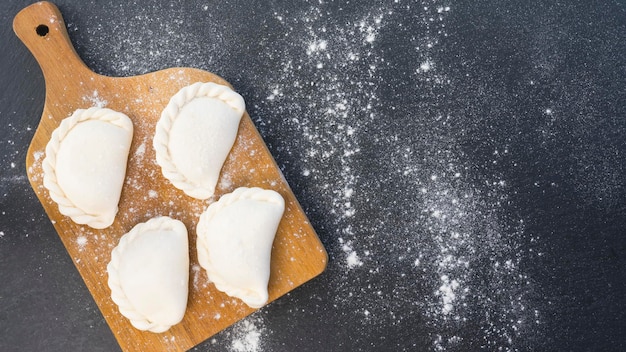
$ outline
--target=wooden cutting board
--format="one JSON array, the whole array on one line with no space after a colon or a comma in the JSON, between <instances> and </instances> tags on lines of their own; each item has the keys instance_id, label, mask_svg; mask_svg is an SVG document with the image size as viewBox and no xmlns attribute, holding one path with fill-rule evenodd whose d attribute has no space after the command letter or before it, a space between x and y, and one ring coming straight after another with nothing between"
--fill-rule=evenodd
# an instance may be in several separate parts
<instances>
[{"instance_id":1,"label":"wooden cutting board","mask_svg":"<svg viewBox=\"0 0 626 352\"><path fill-rule=\"evenodd\" d=\"M255 311L243 303L216 290L197 263L195 229L199 214L222 195L242 186L257 186L278 191L285 198L286 208L273 245L269 289L270 302L321 273L327 264L327 254L316 234L247 113L243 116L235 143L223 168L215 197L206 201L192 199L174 187L163 177L155 159L152 141L156 123L171 96L183 87L196 82L213 82L229 85L225 80L209 72L190 68L173 68L134 77L115 78L95 74L81 61L71 44L61 15L56 6L48 2L39 2L24 9L15 16L13 30L35 57L42 69L46 86L46 94L42 117L29 148L26 163L29 180L61 239L123 350L130 351L163 350L187 350ZM102 231L75 224L60 213L43 185L42 162L45 156L45 147L54 129L77 109L95 106L104 106L128 115L134 123L134 134L128 163L127 174L116 219L112 226ZM165 215L181 220L189 230L190 256L190 290L187 310L183 321L165 333L157 334L136 330L120 313L110 297L106 269L111 253L121 236L137 224L159 215Z\"/></svg>"}]
</instances>

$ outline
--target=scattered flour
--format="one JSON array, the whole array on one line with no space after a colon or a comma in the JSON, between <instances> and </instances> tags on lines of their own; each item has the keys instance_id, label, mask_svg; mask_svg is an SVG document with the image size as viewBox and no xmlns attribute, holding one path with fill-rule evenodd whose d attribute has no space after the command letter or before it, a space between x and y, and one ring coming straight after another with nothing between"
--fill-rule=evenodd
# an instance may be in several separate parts
<instances>
[{"instance_id":1,"label":"scattered flour","mask_svg":"<svg viewBox=\"0 0 626 352\"><path fill-rule=\"evenodd\" d=\"M233 352L259 352L263 351L262 337L266 330L262 319L257 315L253 315L235 324L232 329L231 334L231 339L230 350Z\"/></svg>"},{"instance_id":2,"label":"scattered flour","mask_svg":"<svg viewBox=\"0 0 626 352\"><path fill-rule=\"evenodd\" d=\"M86 245L87 245L88 241L87 237L83 235L80 235L80 236L76 238L76 244L78 245L79 251L85 250L84 249Z\"/></svg>"},{"instance_id":3,"label":"scattered flour","mask_svg":"<svg viewBox=\"0 0 626 352\"><path fill-rule=\"evenodd\" d=\"M95 90L90 94L92 95L87 95L83 96L83 100L84 102L89 104L88 108L89 107L98 107L103 108L104 106L105 108L108 103L108 101L102 98L97 90Z\"/></svg>"},{"instance_id":4,"label":"scattered flour","mask_svg":"<svg viewBox=\"0 0 626 352\"><path fill-rule=\"evenodd\" d=\"M419 67L419 71L422 72L426 72L430 71L433 65L430 61L424 61Z\"/></svg>"},{"instance_id":5,"label":"scattered flour","mask_svg":"<svg viewBox=\"0 0 626 352\"><path fill-rule=\"evenodd\" d=\"M33 153L34 161L36 162L40 161L43 156L44 156L44 152L42 151L36 151Z\"/></svg>"},{"instance_id":6,"label":"scattered flour","mask_svg":"<svg viewBox=\"0 0 626 352\"><path fill-rule=\"evenodd\" d=\"M532 260L532 254L521 249L518 241L526 236L524 221L504 208L508 201L508 184L497 171L476 174L459 144L458 136L463 134L463 126L474 122L464 119L464 112L449 109L441 97L453 86L444 64L438 62L440 40L446 37L446 18L453 8L447 2L433 1L423 5L423 18L411 23L398 24L396 15L401 14L410 6L399 1L372 8L353 9L338 21L327 21L333 5L324 3L305 8L298 14L275 13L274 18L284 29L284 41L274 43L277 52L283 53L274 64L285 69L257 79L268 83L252 116L264 136L300 136L296 142L283 141L275 150L278 160L297 157L299 164L295 167L285 166L288 179L307 194L315 194L316 204L327 203L308 209L306 199L301 199L308 213L323 214L322 235L327 237L332 276L329 290L337 305L364 314L366 318L359 327L351 330L354 339L370 339L373 331L408 324L410 310L425 320L433 350L456 350L476 339L483 341L479 347L491 350L513 351L523 337L532 334L540 320L531 297L533 290L532 280L522 269L524 260ZM393 56L385 52L385 38L391 32L410 36L404 52L394 53L413 65L393 67ZM412 74L412 81L387 83L387 69ZM489 164L496 165L512 156L504 145ZM408 95L414 103L410 109L396 107L393 99L399 99L404 106ZM396 92L389 101L380 101L380 91L391 89ZM263 120L264 115L282 116L280 125ZM408 126L395 125L395 117L406 122ZM381 302L380 297L394 297L392 302ZM369 279L364 279L356 273L369 272Z\"/></svg>"},{"instance_id":7,"label":"scattered flour","mask_svg":"<svg viewBox=\"0 0 626 352\"><path fill-rule=\"evenodd\" d=\"M352 247L351 242L343 243L344 242L342 238L339 238L339 243L342 243L342 249L346 255L346 264L348 269L352 269L359 266L362 266L363 264L358 255L354 250Z\"/></svg>"},{"instance_id":8,"label":"scattered flour","mask_svg":"<svg viewBox=\"0 0 626 352\"><path fill-rule=\"evenodd\" d=\"M146 142L144 141L138 146L134 153L135 158L137 158L138 162L141 162L143 159L145 155L146 149Z\"/></svg>"},{"instance_id":9,"label":"scattered flour","mask_svg":"<svg viewBox=\"0 0 626 352\"><path fill-rule=\"evenodd\" d=\"M442 284L438 291L438 293L441 297L442 302L441 313L445 315L451 313L454 308L454 304L456 299L459 287L459 283L456 279L450 280L446 274L441 277L441 282Z\"/></svg>"},{"instance_id":10,"label":"scattered flour","mask_svg":"<svg viewBox=\"0 0 626 352\"><path fill-rule=\"evenodd\" d=\"M202 275L203 275L201 266L197 264L193 264L191 268L191 278L193 285L193 286L196 291L202 288L205 288L207 284L208 284L206 280L202 280Z\"/></svg>"}]
</instances>

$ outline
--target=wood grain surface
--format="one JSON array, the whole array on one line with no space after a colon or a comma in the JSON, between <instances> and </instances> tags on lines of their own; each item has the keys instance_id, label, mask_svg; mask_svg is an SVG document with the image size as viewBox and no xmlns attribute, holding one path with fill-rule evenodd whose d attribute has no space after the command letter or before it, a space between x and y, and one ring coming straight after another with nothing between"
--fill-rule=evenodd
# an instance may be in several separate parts
<instances>
[{"instance_id":1,"label":"wood grain surface","mask_svg":"<svg viewBox=\"0 0 626 352\"><path fill-rule=\"evenodd\" d=\"M41 120L29 148L26 163L30 182L71 257L123 350L128 351L159 350L186 350L255 311L241 302L216 290L197 263L195 229L199 214L211 203L240 186L256 186L276 190L285 198L286 208L273 245L269 289L270 302L321 273L326 268L327 254L247 113L243 116L236 141L222 170L215 196L205 202L193 199L171 185L163 176L156 162L152 142L156 122L171 96L183 87L198 81L230 85L225 80L209 72L190 68L172 68L140 76L115 78L99 75L91 71L77 55L69 40L61 14L54 4L41 1L26 8L16 15L13 25L14 31L35 57L42 69L46 86L46 97ZM45 147L54 129L76 109L103 106L127 114L135 125L125 182L116 219L111 227L100 231L76 224L61 214L44 187L41 164L45 156ZM106 269L112 249L117 245L120 237L138 223L160 215L167 215L182 221L189 231L190 253L190 290L188 307L183 321L165 333L157 334L136 330L119 312L110 298Z\"/></svg>"}]
</instances>

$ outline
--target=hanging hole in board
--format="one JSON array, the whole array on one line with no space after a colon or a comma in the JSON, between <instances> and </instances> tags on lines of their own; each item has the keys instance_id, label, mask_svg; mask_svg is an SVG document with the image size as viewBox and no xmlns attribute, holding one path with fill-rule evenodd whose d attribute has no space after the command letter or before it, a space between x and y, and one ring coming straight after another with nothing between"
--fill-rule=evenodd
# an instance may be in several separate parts
<instances>
[{"instance_id":1,"label":"hanging hole in board","mask_svg":"<svg viewBox=\"0 0 626 352\"><path fill-rule=\"evenodd\" d=\"M36 30L36 32L39 36L44 37L49 33L49 27L46 25L42 25L44 24L37 26L35 30Z\"/></svg>"}]
</instances>

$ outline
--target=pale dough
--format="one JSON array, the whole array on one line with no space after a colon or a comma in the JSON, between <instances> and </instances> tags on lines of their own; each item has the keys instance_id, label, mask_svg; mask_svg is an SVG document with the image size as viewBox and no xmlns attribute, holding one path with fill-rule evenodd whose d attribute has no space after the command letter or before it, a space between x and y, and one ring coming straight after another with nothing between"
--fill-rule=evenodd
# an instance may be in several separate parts
<instances>
[{"instance_id":1,"label":"pale dough","mask_svg":"<svg viewBox=\"0 0 626 352\"><path fill-rule=\"evenodd\" d=\"M228 87L214 83L204 83L198 82L182 89L172 97L162 114L157 124L153 143L156 153L157 163L161 166L163 175L176 187L192 197L199 199L208 199L213 195L223 165L236 139L240 121L245 109L245 102L241 96Z\"/></svg>"},{"instance_id":2,"label":"pale dough","mask_svg":"<svg viewBox=\"0 0 626 352\"><path fill-rule=\"evenodd\" d=\"M137 225L129 232L122 236L118 245L113 249L110 262L107 267L112 300L117 304L121 314L128 318L135 328L158 333L165 331L182 320L187 306L189 273L188 233L184 224L177 220L164 216L155 218Z\"/></svg>"},{"instance_id":3,"label":"pale dough","mask_svg":"<svg viewBox=\"0 0 626 352\"><path fill-rule=\"evenodd\" d=\"M270 261L272 246L276 232L284 211L284 201L281 195L275 191L258 188L240 187L233 192L223 196L216 202L211 204L200 217L197 227L197 251L199 264L207 271L208 279L213 282L218 290L242 300L251 307L256 308L262 307L268 301L268 285L270 274Z\"/></svg>"},{"instance_id":4,"label":"pale dough","mask_svg":"<svg viewBox=\"0 0 626 352\"><path fill-rule=\"evenodd\" d=\"M133 126L131 120L125 114L105 108L79 109L60 123L59 127L54 130L46 147L46 156L42 165L44 173L44 185L49 191L52 200L58 204L61 214L68 216L75 222L99 229L106 228L112 224L117 213L119 201L125 177L128 157L133 134Z\"/></svg>"}]
</instances>

